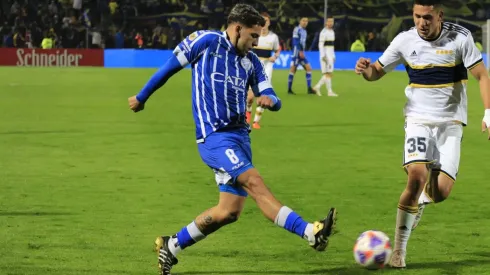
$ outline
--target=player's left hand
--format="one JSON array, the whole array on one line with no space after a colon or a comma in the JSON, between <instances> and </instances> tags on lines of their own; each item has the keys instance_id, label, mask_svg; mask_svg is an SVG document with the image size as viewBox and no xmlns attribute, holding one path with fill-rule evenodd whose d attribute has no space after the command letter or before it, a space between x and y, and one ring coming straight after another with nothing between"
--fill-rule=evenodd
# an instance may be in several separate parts
<instances>
[{"instance_id":1,"label":"player's left hand","mask_svg":"<svg viewBox=\"0 0 490 275\"><path fill-rule=\"evenodd\" d=\"M303 59L305 58L304 53L305 52L301 51L299 52L299 56L302 60Z\"/></svg>"},{"instance_id":2,"label":"player's left hand","mask_svg":"<svg viewBox=\"0 0 490 275\"><path fill-rule=\"evenodd\" d=\"M271 97L267 96L261 96L257 98L257 105L263 108L267 108L266 109L273 107L275 103Z\"/></svg>"},{"instance_id":3,"label":"player's left hand","mask_svg":"<svg viewBox=\"0 0 490 275\"><path fill-rule=\"evenodd\" d=\"M268 59L270 63L271 61L273 64L276 60L277 59L276 56L272 56Z\"/></svg>"},{"instance_id":4,"label":"player's left hand","mask_svg":"<svg viewBox=\"0 0 490 275\"><path fill-rule=\"evenodd\" d=\"M144 110L144 103L139 102L135 95L133 96L128 98L128 101L130 109L134 112L138 112Z\"/></svg>"},{"instance_id":5,"label":"player's left hand","mask_svg":"<svg viewBox=\"0 0 490 275\"><path fill-rule=\"evenodd\" d=\"M490 109L486 109L485 112L482 122L482 132L484 132L488 131L488 138L490 141Z\"/></svg>"}]
</instances>

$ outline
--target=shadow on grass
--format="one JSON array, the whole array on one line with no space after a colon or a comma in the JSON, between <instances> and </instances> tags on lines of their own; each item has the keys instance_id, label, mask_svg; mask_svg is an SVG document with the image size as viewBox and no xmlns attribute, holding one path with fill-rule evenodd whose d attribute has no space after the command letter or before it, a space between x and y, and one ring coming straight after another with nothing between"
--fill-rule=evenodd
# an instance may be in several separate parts
<instances>
[{"instance_id":1,"label":"shadow on grass","mask_svg":"<svg viewBox=\"0 0 490 275\"><path fill-rule=\"evenodd\" d=\"M351 275L374 274L373 272L387 274L398 274L404 270L386 268L382 270L372 271L363 269L356 265L349 265L340 267L309 270L305 271L275 270L263 270L259 271L249 270L219 271L202 271L180 272L171 273L177 275L195 275L218 274L282 274L286 275L291 274L305 274L303 275L312 274L323 274L346 275ZM419 263L409 263L407 270L428 270L433 269L444 270L442 274L458 274L461 270L459 269L466 267L471 267L488 264L490 263L487 259L477 260L470 259L472 260L465 260L441 262ZM485 255L484 257L490 256L490 255Z\"/></svg>"}]
</instances>

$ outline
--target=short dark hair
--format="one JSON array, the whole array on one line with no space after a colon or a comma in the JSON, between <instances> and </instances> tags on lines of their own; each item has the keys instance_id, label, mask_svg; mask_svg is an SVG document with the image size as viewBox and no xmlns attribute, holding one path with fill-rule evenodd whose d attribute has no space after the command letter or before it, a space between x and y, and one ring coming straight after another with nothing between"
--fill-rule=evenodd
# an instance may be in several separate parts
<instances>
[{"instance_id":1,"label":"short dark hair","mask_svg":"<svg viewBox=\"0 0 490 275\"><path fill-rule=\"evenodd\" d=\"M264 11L265 12L262 12L260 13L262 17L266 17L270 19L271 18L270 14Z\"/></svg>"},{"instance_id":2,"label":"short dark hair","mask_svg":"<svg viewBox=\"0 0 490 275\"><path fill-rule=\"evenodd\" d=\"M442 5L442 0L414 0L414 5L431 6L438 6Z\"/></svg>"},{"instance_id":3,"label":"short dark hair","mask_svg":"<svg viewBox=\"0 0 490 275\"><path fill-rule=\"evenodd\" d=\"M262 27L265 25L265 20L260 13L251 6L246 4L238 4L233 7L228 16L227 24L235 23L239 23L244 25L249 28L255 26L253 25L258 25Z\"/></svg>"}]
</instances>

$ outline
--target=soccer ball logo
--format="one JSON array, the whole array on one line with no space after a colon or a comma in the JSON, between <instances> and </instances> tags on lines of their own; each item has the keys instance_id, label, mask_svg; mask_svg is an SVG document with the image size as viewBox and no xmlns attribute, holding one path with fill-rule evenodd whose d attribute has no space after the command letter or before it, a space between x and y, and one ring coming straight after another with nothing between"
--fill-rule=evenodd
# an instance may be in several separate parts
<instances>
[{"instance_id":1,"label":"soccer ball logo","mask_svg":"<svg viewBox=\"0 0 490 275\"><path fill-rule=\"evenodd\" d=\"M370 231L363 232L358 238L356 242L353 250L355 259L357 263L364 267L368 269L380 269L384 267L390 260L392 255L392 249L389 237L384 233L380 231L368 230Z\"/></svg>"}]
</instances>

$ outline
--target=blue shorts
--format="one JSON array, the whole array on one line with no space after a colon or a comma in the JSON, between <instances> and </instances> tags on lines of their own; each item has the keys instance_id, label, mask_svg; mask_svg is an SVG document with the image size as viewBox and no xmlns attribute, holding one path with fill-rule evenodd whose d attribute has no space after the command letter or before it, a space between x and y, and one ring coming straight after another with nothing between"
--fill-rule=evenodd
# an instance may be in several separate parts
<instances>
[{"instance_id":1,"label":"blue shorts","mask_svg":"<svg viewBox=\"0 0 490 275\"><path fill-rule=\"evenodd\" d=\"M296 66L300 65L304 67L308 64L309 64L309 61L305 58L300 58L298 54L297 56L294 56L292 57L291 66L295 65L293 66L298 67Z\"/></svg>"},{"instance_id":2,"label":"blue shorts","mask_svg":"<svg viewBox=\"0 0 490 275\"><path fill-rule=\"evenodd\" d=\"M296 68L298 65L302 65L304 68L305 66L305 65L309 64L309 62L306 58L300 58L299 54L299 50L295 47L293 50L293 54L291 58L291 66L293 66L293 64Z\"/></svg>"},{"instance_id":3,"label":"blue shorts","mask_svg":"<svg viewBox=\"0 0 490 275\"><path fill-rule=\"evenodd\" d=\"M247 196L247 192L237 183L238 176L253 167L252 162L252 156L250 138L247 131L240 130L221 132L216 132L206 137L205 141L198 144L198 149L202 160L215 172L215 178L221 192L226 192L241 196Z\"/></svg>"}]
</instances>

